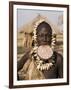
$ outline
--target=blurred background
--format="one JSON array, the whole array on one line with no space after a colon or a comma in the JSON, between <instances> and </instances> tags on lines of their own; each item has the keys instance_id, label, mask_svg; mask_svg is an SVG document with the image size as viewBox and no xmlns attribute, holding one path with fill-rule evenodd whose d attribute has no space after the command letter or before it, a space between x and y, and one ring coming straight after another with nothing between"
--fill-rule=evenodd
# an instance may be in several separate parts
<instances>
[{"instance_id":1,"label":"blurred background","mask_svg":"<svg viewBox=\"0 0 71 90\"><path fill-rule=\"evenodd\" d=\"M34 29L36 29L39 24L43 21L45 21L50 24L51 27L53 31L53 34L56 34L56 40L55 51L56 51L61 54L63 55L63 13L62 11L44 10L45 11L41 10L32 10L34 9L30 10L32 9L27 10L23 9L17 9L17 57L19 61L20 59L23 55L26 49L26 48L30 48L32 44L32 37L31 33L32 33Z\"/></svg>"}]
</instances>

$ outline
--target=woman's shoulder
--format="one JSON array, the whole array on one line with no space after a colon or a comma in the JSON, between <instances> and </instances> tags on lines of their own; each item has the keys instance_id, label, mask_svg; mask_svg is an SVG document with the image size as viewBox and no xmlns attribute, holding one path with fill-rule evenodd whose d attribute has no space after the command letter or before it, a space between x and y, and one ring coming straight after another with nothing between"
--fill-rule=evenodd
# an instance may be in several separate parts
<instances>
[{"instance_id":1,"label":"woman's shoulder","mask_svg":"<svg viewBox=\"0 0 71 90\"><path fill-rule=\"evenodd\" d=\"M59 52L54 51L54 55L55 53L57 57L59 57L63 58L62 54L58 53Z\"/></svg>"},{"instance_id":2,"label":"woman's shoulder","mask_svg":"<svg viewBox=\"0 0 71 90\"><path fill-rule=\"evenodd\" d=\"M59 53L55 51L54 50L55 59L57 63L62 63L63 61L63 56Z\"/></svg>"}]
</instances>

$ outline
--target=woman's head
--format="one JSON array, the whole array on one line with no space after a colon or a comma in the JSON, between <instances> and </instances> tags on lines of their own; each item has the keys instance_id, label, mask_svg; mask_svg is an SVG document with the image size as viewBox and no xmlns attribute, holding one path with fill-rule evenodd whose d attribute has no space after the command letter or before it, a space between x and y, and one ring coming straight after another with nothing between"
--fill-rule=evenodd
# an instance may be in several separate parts
<instances>
[{"instance_id":1,"label":"woman's head","mask_svg":"<svg viewBox=\"0 0 71 90\"><path fill-rule=\"evenodd\" d=\"M51 43L52 34L52 30L51 26L47 23L45 22L43 22L39 24L36 30L37 38L37 42L39 46L42 45L50 45Z\"/></svg>"}]
</instances>

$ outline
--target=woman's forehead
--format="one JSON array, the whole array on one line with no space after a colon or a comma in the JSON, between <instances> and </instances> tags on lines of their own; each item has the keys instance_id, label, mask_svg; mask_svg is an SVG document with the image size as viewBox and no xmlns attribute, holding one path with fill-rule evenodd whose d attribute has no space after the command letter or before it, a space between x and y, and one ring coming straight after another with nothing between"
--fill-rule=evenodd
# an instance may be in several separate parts
<instances>
[{"instance_id":1,"label":"woman's forehead","mask_svg":"<svg viewBox=\"0 0 71 90\"><path fill-rule=\"evenodd\" d=\"M41 30L43 31L47 31L47 28L46 27L42 27Z\"/></svg>"},{"instance_id":2,"label":"woman's forehead","mask_svg":"<svg viewBox=\"0 0 71 90\"><path fill-rule=\"evenodd\" d=\"M48 28L42 27L41 29L37 30L37 33L41 33L44 32L48 33Z\"/></svg>"}]
</instances>

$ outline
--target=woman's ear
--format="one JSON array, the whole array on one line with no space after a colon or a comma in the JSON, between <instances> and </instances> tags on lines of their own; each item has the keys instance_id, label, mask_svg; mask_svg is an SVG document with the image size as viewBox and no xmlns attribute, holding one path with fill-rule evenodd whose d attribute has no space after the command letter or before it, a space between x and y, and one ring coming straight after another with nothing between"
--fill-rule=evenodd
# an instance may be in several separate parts
<instances>
[{"instance_id":1,"label":"woman's ear","mask_svg":"<svg viewBox=\"0 0 71 90\"><path fill-rule=\"evenodd\" d=\"M56 40L56 34L52 34L51 46L53 50L54 48L55 50Z\"/></svg>"}]
</instances>

